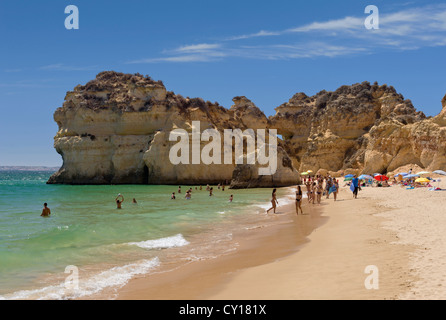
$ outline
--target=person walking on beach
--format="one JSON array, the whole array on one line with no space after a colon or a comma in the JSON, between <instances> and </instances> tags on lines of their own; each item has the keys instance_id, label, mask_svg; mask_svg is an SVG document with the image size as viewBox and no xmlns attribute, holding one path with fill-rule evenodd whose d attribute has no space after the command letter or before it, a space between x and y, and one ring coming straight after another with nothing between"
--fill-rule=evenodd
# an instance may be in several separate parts
<instances>
[{"instance_id":1,"label":"person walking on beach","mask_svg":"<svg viewBox=\"0 0 446 320\"><path fill-rule=\"evenodd\" d=\"M51 211L49 207L48 208L47 203L44 203L44 207L41 214L42 217L49 217L51 215Z\"/></svg>"},{"instance_id":2,"label":"person walking on beach","mask_svg":"<svg viewBox=\"0 0 446 320\"><path fill-rule=\"evenodd\" d=\"M323 190L323 187L322 182L319 182L317 186L317 203L319 204L321 203L321 199Z\"/></svg>"},{"instance_id":3,"label":"person walking on beach","mask_svg":"<svg viewBox=\"0 0 446 320\"><path fill-rule=\"evenodd\" d=\"M307 189L307 196L308 202L309 204L312 198L312 195L311 184L308 180L305 184Z\"/></svg>"},{"instance_id":4,"label":"person walking on beach","mask_svg":"<svg viewBox=\"0 0 446 320\"><path fill-rule=\"evenodd\" d=\"M339 185L338 180L334 179L334 182L332 187L334 199L335 202L337 200L337 196L339 189Z\"/></svg>"},{"instance_id":5,"label":"person walking on beach","mask_svg":"<svg viewBox=\"0 0 446 320\"><path fill-rule=\"evenodd\" d=\"M324 194L326 195L326 199L329 199L329 191L332 185L331 186L331 182L329 178L327 178L325 184L325 188L324 192L325 192Z\"/></svg>"},{"instance_id":6,"label":"person walking on beach","mask_svg":"<svg viewBox=\"0 0 446 320\"><path fill-rule=\"evenodd\" d=\"M278 204L278 202L276 196L276 188L274 188L272 192L272 198L271 200L272 206L271 208L267 210L267 212L268 214L270 210L274 209L274 213L276 213L276 208Z\"/></svg>"},{"instance_id":7,"label":"person walking on beach","mask_svg":"<svg viewBox=\"0 0 446 320\"><path fill-rule=\"evenodd\" d=\"M316 182L313 182L312 185L312 204L315 204L315 202L317 199L317 186Z\"/></svg>"},{"instance_id":8,"label":"person walking on beach","mask_svg":"<svg viewBox=\"0 0 446 320\"><path fill-rule=\"evenodd\" d=\"M359 180L355 174L353 180L352 178L352 183L354 188L353 192L353 196L356 200L358 194L359 186Z\"/></svg>"},{"instance_id":9,"label":"person walking on beach","mask_svg":"<svg viewBox=\"0 0 446 320\"><path fill-rule=\"evenodd\" d=\"M121 209L121 205L124 201L124 197L120 194L119 193L115 200L117 205L117 209ZM119 199L121 198L122 200Z\"/></svg>"},{"instance_id":10,"label":"person walking on beach","mask_svg":"<svg viewBox=\"0 0 446 320\"><path fill-rule=\"evenodd\" d=\"M301 207L302 197L302 191L300 186L299 184L296 193L296 212L297 216L300 208L301 211L301 214L303 214L303 211Z\"/></svg>"}]
</instances>

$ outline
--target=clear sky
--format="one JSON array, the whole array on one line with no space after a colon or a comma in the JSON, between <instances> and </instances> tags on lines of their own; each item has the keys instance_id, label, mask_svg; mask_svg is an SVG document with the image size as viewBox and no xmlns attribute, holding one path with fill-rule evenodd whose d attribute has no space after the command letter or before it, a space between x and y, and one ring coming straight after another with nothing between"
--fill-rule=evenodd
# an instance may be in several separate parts
<instances>
[{"instance_id":1,"label":"clear sky","mask_svg":"<svg viewBox=\"0 0 446 320\"><path fill-rule=\"evenodd\" d=\"M312 95L322 90L334 90L340 86L366 81L392 85L426 115L435 116L441 109L441 99L446 93L446 4L442 1L371 1L353 0L341 1L315 0L309 1L217 0L146 1L141 0L95 1L55 0L25 1L0 0L1 57L0 62L0 165L35 165L58 166L63 162L53 147L53 139L58 129L53 117L54 110L62 105L66 92L94 78L97 73L106 70L149 75L154 79L163 81L168 90L187 96L218 102L225 107L230 108L234 96L245 95L269 116L274 114L274 108L287 101L298 91ZM67 5L76 5L79 10L79 30L67 30L64 23L69 14L64 12ZM363 23L370 14L364 12L367 5L375 5L379 10L379 29L367 29Z\"/></svg>"}]
</instances>

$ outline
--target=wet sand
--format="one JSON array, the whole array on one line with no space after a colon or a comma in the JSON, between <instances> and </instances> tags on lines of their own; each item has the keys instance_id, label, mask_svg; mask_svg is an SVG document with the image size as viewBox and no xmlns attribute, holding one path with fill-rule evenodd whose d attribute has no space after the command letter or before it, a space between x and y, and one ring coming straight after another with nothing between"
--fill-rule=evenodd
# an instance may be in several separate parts
<instances>
[{"instance_id":1,"label":"wet sand","mask_svg":"<svg viewBox=\"0 0 446 320\"><path fill-rule=\"evenodd\" d=\"M269 216L278 222L271 226L247 230L233 235L234 241L238 242L238 249L234 252L212 259L192 262L173 271L152 274L144 277L131 280L126 286L119 290L117 299L158 299L162 300L191 299L207 299L218 292L239 271L274 261L296 252L303 245L308 241L308 237L314 229L323 224L327 219L321 216L321 210L317 207L304 207L304 215L295 213L295 205L291 204L277 208L276 214L270 212Z\"/></svg>"},{"instance_id":2,"label":"wet sand","mask_svg":"<svg viewBox=\"0 0 446 320\"><path fill-rule=\"evenodd\" d=\"M371 188L360 192L359 198L355 200L346 188L342 188L336 202L331 199L323 199L320 205L308 204L305 198L303 207L305 215L296 215L294 204L280 207L278 213L271 217L281 223L274 226L243 231L233 236L240 246L235 252L209 260L192 262L173 271L157 273L134 279L118 291L117 299L152 299L171 300L184 299L188 300L203 299L247 299L251 300L272 299L396 299L407 296L419 278L418 274L411 269L411 258L417 247L412 242L400 243L398 230L382 227L391 220L394 208L382 207L380 199L384 196L388 197L398 190L394 189ZM367 266L374 268L372 273L365 273ZM374 196L376 192L387 192L384 194ZM375 286L372 290L366 284Z\"/></svg>"}]
</instances>

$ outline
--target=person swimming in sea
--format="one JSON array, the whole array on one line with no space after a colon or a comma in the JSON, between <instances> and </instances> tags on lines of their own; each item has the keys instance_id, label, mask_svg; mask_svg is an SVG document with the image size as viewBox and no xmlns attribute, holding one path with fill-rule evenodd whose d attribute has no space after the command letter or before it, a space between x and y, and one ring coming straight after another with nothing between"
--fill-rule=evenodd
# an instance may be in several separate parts
<instances>
[{"instance_id":1,"label":"person swimming in sea","mask_svg":"<svg viewBox=\"0 0 446 320\"><path fill-rule=\"evenodd\" d=\"M212 196L213 194L213 188L212 186L209 190L209 196Z\"/></svg>"},{"instance_id":2,"label":"person swimming in sea","mask_svg":"<svg viewBox=\"0 0 446 320\"><path fill-rule=\"evenodd\" d=\"M117 205L117 209L121 209L121 205L124 201L124 197L120 194L119 193L115 200ZM120 199L121 197L121 201Z\"/></svg>"},{"instance_id":3,"label":"person swimming in sea","mask_svg":"<svg viewBox=\"0 0 446 320\"><path fill-rule=\"evenodd\" d=\"M191 198L191 193L189 189L186 193L185 198L186 200L190 200Z\"/></svg>"},{"instance_id":4,"label":"person swimming in sea","mask_svg":"<svg viewBox=\"0 0 446 320\"><path fill-rule=\"evenodd\" d=\"M232 202L233 200L233 195L231 194L229 198L229 202Z\"/></svg>"},{"instance_id":5,"label":"person swimming in sea","mask_svg":"<svg viewBox=\"0 0 446 320\"><path fill-rule=\"evenodd\" d=\"M133 204L137 204L137 202L135 198L133 198L132 202Z\"/></svg>"},{"instance_id":6,"label":"person swimming in sea","mask_svg":"<svg viewBox=\"0 0 446 320\"><path fill-rule=\"evenodd\" d=\"M47 203L44 203L44 207L41 214L42 217L49 217L51 215L51 211L49 207L48 208Z\"/></svg>"},{"instance_id":7,"label":"person swimming in sea","mask_svg":"<svg viewBox=\"0 0 446 320\"><path fill-rule=\"evenodd\" d=\"M173 192L171 196L171 200L175 200L176 199L175 194L175 192Z\"/></svg>"}]
</instances>

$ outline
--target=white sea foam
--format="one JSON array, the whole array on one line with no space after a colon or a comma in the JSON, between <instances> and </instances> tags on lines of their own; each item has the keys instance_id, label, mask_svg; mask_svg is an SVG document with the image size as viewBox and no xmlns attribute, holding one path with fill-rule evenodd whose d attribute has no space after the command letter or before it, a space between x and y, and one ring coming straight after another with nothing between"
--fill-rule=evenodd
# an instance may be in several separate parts
<instances>
[{"instance_id":1,"label":"white sea foam","mask_svg":"<svg viewBox=\"0 0 446 320\"><path fill-rule=\"evenodd\" d=\"M143 260L136 263L115 267L97 274L90 276L86 279L82 278L82 272L79 272L79 289L67 289L65 283L44 287L40 289L18 291L11 294L0 296L0 300L27 300L31 299L36 300L61 300L74 299L83 297L98 293L105 289L112 288L116 289L125 285L129 280L138 275L145 274L160 265L160 260L156 257L150 260Z\"/></svg>"},{"instance_id":2,"label":"white sea foam","mask_svg":"<svg viewBox=\"0 0 446 320\"><path fill-rule=\"evenodd\" d=\"M184 246L189 244L189 242L184 238L182 234L177 234L177 235L169 237L157 239L138 242L131 242L126 244L131 245L135 245L141 248L148 249L163 249L168 248L179 247Z\"/></svg>"}]
</instances>

